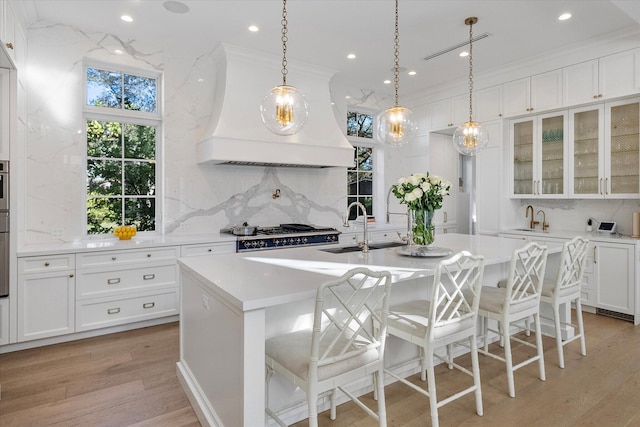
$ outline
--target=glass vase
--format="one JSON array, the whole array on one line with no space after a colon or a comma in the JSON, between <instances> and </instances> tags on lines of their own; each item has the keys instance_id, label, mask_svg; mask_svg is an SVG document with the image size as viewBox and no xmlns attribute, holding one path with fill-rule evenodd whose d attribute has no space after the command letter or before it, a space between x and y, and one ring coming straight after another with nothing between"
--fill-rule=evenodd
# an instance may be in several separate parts
<instances>
[{"instance_id":1,"label":"glass vase","mask_svg":"<svg viewBox=\"0 0 640 427\"><path fill-rule=\"evenodd\" d=\"M433 224L433 219L434 211L429 209L418 209L414 210L411 210L411 240L412 244L428 246L433 244L435 237L435 228Z\"/></svg>"}]
</instances>

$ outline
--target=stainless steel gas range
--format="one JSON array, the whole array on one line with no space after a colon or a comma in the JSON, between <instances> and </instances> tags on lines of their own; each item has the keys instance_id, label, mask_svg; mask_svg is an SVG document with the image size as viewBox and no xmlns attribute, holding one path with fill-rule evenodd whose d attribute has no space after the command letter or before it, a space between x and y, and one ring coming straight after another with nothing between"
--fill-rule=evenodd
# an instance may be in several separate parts
<instances>
[{"instance_id":1,"label":"stainless steel gas range","mask_svg":"<svg viewBox=\"0 0 640 427\"><path fill-rule=\"evenodd\" d=\"M263 227L256 227L255 234L246 236L245 235L237 236L236 247L236 252L243 252L286 248L304 246L333 244L338 243L338 237L340 233L337 229L329 227L318 227L302 224L280 224L279 226ZM219 232L233 234L233 229L223 229Z\"/></svg>"}]
</instances>

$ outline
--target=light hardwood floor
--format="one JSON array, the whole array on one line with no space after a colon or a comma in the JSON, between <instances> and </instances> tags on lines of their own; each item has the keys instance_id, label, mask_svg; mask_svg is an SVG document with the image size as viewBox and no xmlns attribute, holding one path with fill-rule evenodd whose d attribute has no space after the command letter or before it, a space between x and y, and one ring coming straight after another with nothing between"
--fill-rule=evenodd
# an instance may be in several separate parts
<instances>
[{"instance_id":1,"label":"light hardwood floor","mask_svg":"<svg viewBox=\"0 0 640 427\"><path fill-rule=\"evenodd\" d=\"M0 401L0 426L200 426L175 376L175 363L178 359L178 324L174 323L74 342L0 355L0 381L2 393ZM549 338L544 339L547 382L538 381L536 363L516 371L516 398L508 398L504 365L493 359L480 356L484 410L484 417L477 417L472 394L440 408L440 425L448 426L640 426L640 328L629 323L601 316L585 314L588 356L579 356L579 342L570 343L565 349L566 369L558 369L555 342ZM386 387L388 422L389 426L429 426L430 422L427 399L403 385L397 383ZM328 426L373 426L378 424L353 404L348 403L338 407L338 419L331 422L326 412L320 415L320 424ZM440 366L437 370L438 391L441 395L471 380L467 376ZM517 361L531 355L533 350L519 346L514 349ZM468 357L459 357L461 364L469 364ZM375 407L370 395L364 400ZM295 425L299 427L308 425L306 420ZM422 385L417 375L411 378Z\"/></svg>"}]
</instances>

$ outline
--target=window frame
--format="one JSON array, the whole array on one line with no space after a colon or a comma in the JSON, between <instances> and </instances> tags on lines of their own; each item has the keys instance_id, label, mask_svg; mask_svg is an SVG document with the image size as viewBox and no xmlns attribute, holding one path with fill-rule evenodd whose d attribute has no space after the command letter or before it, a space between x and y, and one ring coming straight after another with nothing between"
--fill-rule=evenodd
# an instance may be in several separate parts
<instances>
[{"instance_id":1,"label":"window frame","mask_svg":"<svg viewBox=\"0 0 640 427\"><path fill-rule=\"evenodd\" d=\"M345 117L345 134L347 139L354 148L363 147L372 149L373 166L372 173L372 195L371 193L372 204L371 215L377 218L381 218L384 214L384 205L379 201L383 200L384 184L384 145L381 144L377 136L377 123L379 111L370 108L353 105L347 105ZM366 138L347 135L347 121L349 112L353 112L363 114L370 114L373 119L373 131L372 138ZM347 180L345 184L348 187L348 175L350 168L347 168ZM347 194L346 197L347 202L352 195ZM348 202L345 207L348 207Z\"/></svg>"},{"instance_id":2,"label":"window frame","mask_svg":"<svg viewBox=\"0 0 640 427\"><path fill-rule=\"evenodd\" d=\"M164 72L141 69L119 64L102 62L84 59L82 70L82 113L83 125L81 131L84 146L83 205L83 223L84 235L88 238L102 238L111 237L110 233L88 234L87 207L88 194L87 186L88 161L89 157L87 149L87 121L94 120L108 122L114 122L155 127L155 193L153 197L155 201L155 226L153 231L141 231L137 234L155 235L163 233L164 165L163 86ZM87 105L87 68L91 68L156 79L156 113L118 108L100 107ZM122 157L117 160L125 160L124 153ZM120 195L118 199L123 200L124 195Z\"/></svg>"}]
</instances>

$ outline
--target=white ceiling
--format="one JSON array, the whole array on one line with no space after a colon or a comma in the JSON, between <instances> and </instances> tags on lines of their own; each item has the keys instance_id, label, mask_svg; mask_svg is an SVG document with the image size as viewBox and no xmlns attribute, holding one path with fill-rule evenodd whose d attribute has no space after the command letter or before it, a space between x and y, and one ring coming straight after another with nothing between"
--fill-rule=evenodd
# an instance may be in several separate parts
<instances>
[{"instance_id":1,"label":"white ceiling","mask_svg":"<svg viewBox=\"0 0 640 427\"><path fill-rule=\"evenodd\" d=\"M627 28L639 27L640 5L639 0L587 1L565 0L476 0L468 1L446 0L400 0L400 66L418 72L416 76L400 75L400 95L435 87L451 80L463 78L468 74L468 60L458 57L457 50L426 62L421 58L468 39L468 27L464 25L464 18L477 15L479 21L474 27L474 36L486 32L492 36L474 44L474 69L477 73L534 57ZM170 13L163 6L163 0L33 0L35 15L31 19L40 19L74 25L81 29L112 33L124 40L153 40L197 54L208 52L221 42L281 55L280 28L282 4L281 0L180 0L191 9L185 14ZM381 83L393 76L394 0L289 0L287 4L289 27L288 57L336 70L336 81L344 85L382 92L392 92L393 86ZM556 17L567 10L573 14L572 19L560 23ZM136 21L127 24L119 19L122 14L130 14ZM251 23L262 28L258 33L251 33L246 29ZM346 59L347 53L355 53L358 57L354 61ZM287 81L295 86L295 77L292 73Z\"/></svg>"}]
</instances>

